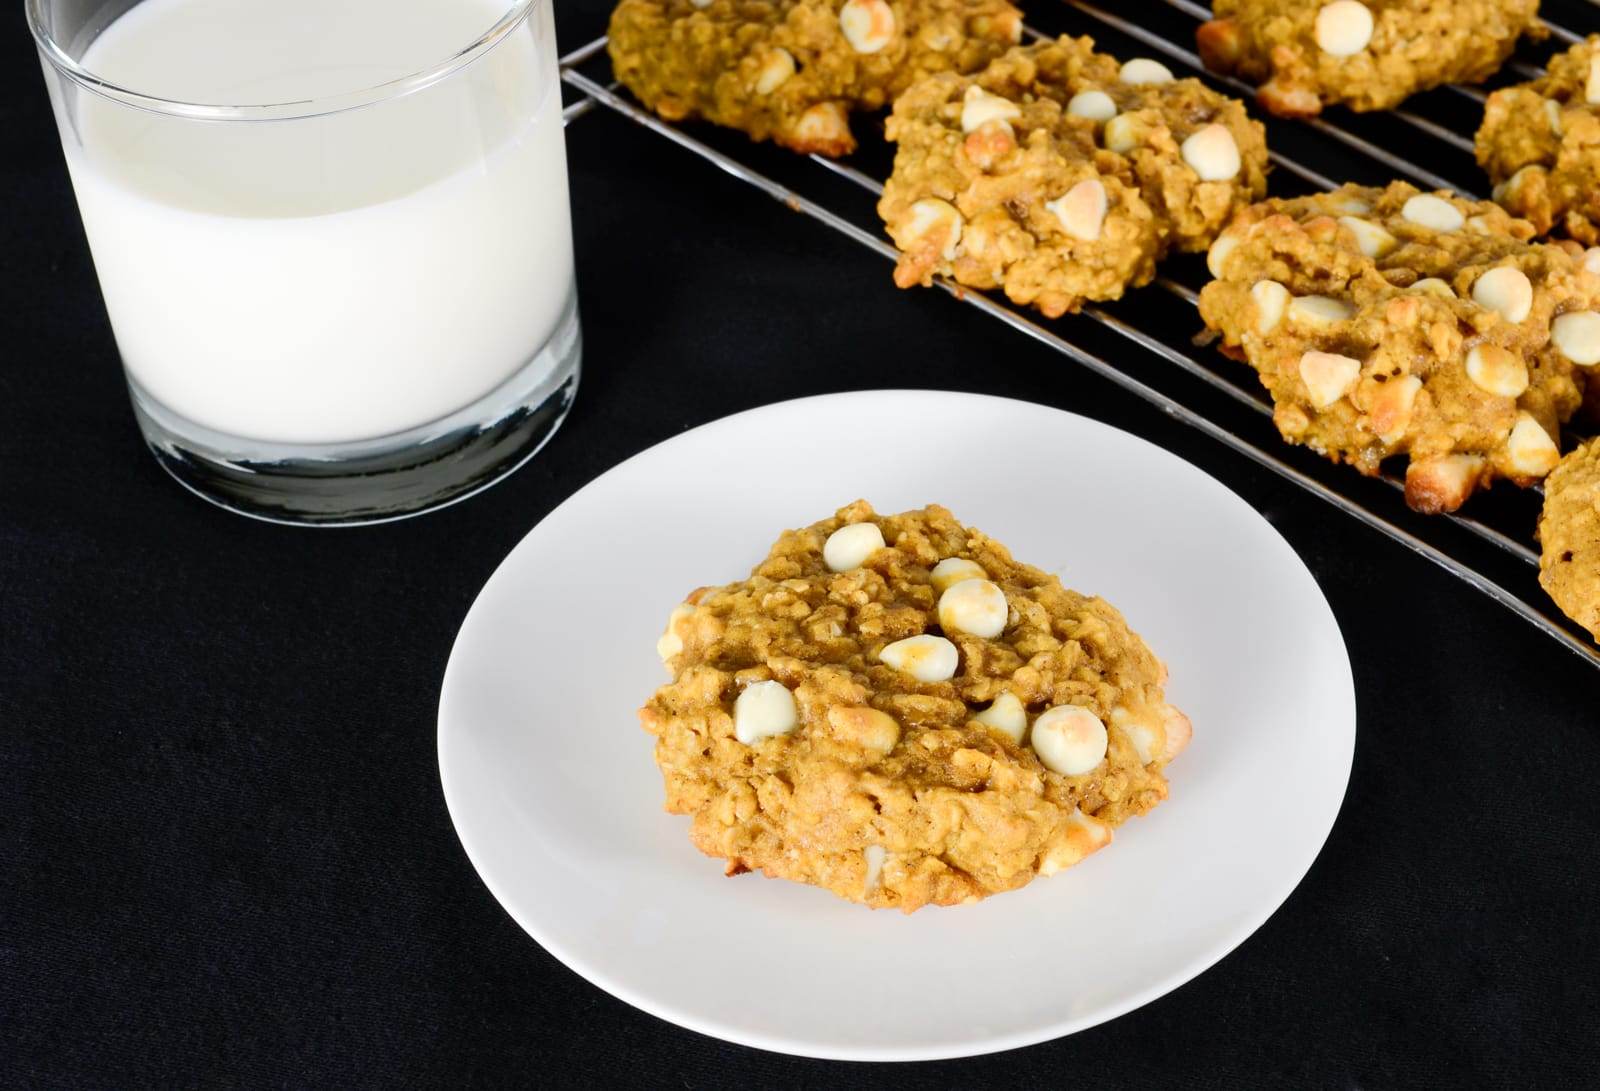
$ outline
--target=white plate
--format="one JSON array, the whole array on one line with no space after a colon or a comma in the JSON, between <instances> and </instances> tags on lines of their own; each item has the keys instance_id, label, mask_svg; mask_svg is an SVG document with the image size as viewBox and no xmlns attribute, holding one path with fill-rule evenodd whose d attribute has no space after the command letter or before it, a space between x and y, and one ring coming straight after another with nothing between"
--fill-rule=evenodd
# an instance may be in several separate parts
<instances>
[{"instance_id":1,"label":"white plate","mask_svg":"<svg viewBox=\"0 0 1600 1091\"><path fill-rule=\"evenodd\" d=\"M1309 572L1266 521L1214 479L1147 442L1086 418L1023 402L948 393L888 391L799 399L726 418L660 444L603 475L551 513L511 553L482 591L459 633L444 680L438 722L443 791L464 847L488 887L526 931L573 970L624 1001L684 1027L754 1047L820 1057L867 1060L935 1059L1003 1050L1078 1031L1151 1001L1204 971L1259 927L1305 874L1333 825L1351 768L1355 718L1351 671L1335 620ZM938 502L1077 589L1106 596L1171 666L1170 698L1193 718L1193 744L1170 769L1170 800L1118 829L1114 845L1073 869L970 907L872 912L820 890L751 874L732 880L688 842L687 819L662 812L663 790L635 710L665 678L653 647L670 609L693 587L744 578L782 529L820 519L860 496L886 513Z\"/></svg>"}]
</instances>

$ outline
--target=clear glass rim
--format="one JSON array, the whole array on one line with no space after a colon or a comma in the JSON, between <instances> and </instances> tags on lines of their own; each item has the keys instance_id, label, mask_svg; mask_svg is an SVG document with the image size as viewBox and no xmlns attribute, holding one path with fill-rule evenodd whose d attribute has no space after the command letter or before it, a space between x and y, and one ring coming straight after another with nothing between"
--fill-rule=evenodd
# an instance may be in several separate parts
<instances>
[{"instance_id":1,"label":"clear glass rim","mask_svg":"<svg viewBox=\"0 0 1600 1091\"><path fill-rule=\"evenodd\" d=\"M51 0L27 0L26 9L30 30L43 57L61 74L91 92L136 108L167 115L204 120L289 120L327 115L410 94L444 80L493 48L527 16L540 0L511 0L507 12L475 41L437 63L409 75L369 87L334 95L277 103L240 105L197 103L168 99L120 86L93 73L71 58L45 27L44 10Z\"/></svg>"}]
</instances>

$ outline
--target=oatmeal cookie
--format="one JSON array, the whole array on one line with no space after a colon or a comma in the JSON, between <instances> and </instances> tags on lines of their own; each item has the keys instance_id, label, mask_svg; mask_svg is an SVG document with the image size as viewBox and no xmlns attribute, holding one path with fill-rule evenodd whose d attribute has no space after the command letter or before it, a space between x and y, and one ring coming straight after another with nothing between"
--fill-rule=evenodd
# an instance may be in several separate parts
<instances>
[{"instance_id":1,"label":"oatmeal cookie","mask_svg":"<svg viewBox=\"0 0 1600 1091\"><path fill-rule=\"evenodd\" d=\"M608 48L616 77L646 105L668 121L701 118L801 152L840 156L855 149L847 117L852 109L880 109L918 78L938 72L976 70L1021 39L1021 13L1004 0L622 0L610 19Z\"/></svg>"},{"instance_id":2,"label":"oatmeal cookie","mask_svg":"<svg viewBox=\"0 0 1600 1091\"><path fill-rule=\"evenodd\" d=\"M1477 158L1495 184L1494 198L1515 215L1528 219L1542 235L1557 230L1591 246L1600 243L1600 37L1599 33L1553 59L1544 78L1493 92L1486 102L1484 119L1475 140Z\"/></svg>"},{"instance_id":3,"label":"oatmeal cookie","mask_svg":"<svg viewBox=\"0 0 1600 1091\"><path fill-rule=\"evenodd\" d=\"M1562 611L1590 631L1600 642L1600 439L1594 439L1565 457L1545 481L1545 499L1538 530L1542 551L1540 561L1540 583Z\"/></svg>"},{"instance_id":4,"label":"oatmeal cookie","mask_svg":"<svg viewBox=\"0 0 1600 1091\"><path fill-rule=\"evenodd\" d=\"M1501 477L1530 486L1555 467L1559 454L1554 438L1580 402L1584 371L1600 361L1600 279L1563 247L1531 242L1533 227L1495 205L1396 183L1382 189L1352 186L1314 197L1269 200L1247 210L1218 238L1207 258L1214 277L1200 296L1201 316L1222 338L1224 350L1254 366L1275 403L1274 419L1283 437L1372 475L1389 456L1407 455L1406 499L1413 508L1427 512L1455 510L1473 491Z\"/></svg>"},{"instance_id":5,"label":"oatmeal cookie","mask_svg":"<svg viewBox=\"0 0 1600 1091\"><path fill-rule=\"evenodd\" d=\"M884 517L860 500L811 527L784 533L746 581L696 591L674 612L657 649L674 677L639 712L665 782L667 811L692 816L691 839L704 853L725 859L729 876L751 870L824 887L851 901L904 910L974 901L1075 864L1110 841L1112 827L1157 805L1169 791L1162 769L1189 740L1189 721L1164 699L1165 667L1109 603L1065 589L1057 577L1013 560L1004 546L936 507Z\"/></svg>"},{"instance_id":6,"label":"oatmeal cookie","mask_svg":"<svg viewBox=\"0 0 1600 1091\"><path fill-rule=\"evenodd\" d=\"M878 210L902 255L894 274L901 287L928 283L938 273L979 289L1002 286L1012 302L1035 305L1049 317L1078 309L1085 300L1109 300L1152 279L1156 261L1170 249L1203 250L1234 213L1265 193L1267 160L1263 127L1248 118L1241 103L1211 91L1194 79L1177 80L1159 63L1141 58L1123 64L1094 50L1092 38L1066 38L1013 49L977 75L941 74L919 82L897 100L885 132L898 149Z\"/></svg>"},{"instance_id":7,"label":"oatmeal cookie","mask_svg":"<svg viewBox=\"0 0 1600 1091\"><path fill-rule=\"evenodd\" d=\"M1265 109L1280 116L1313 116L1328 104L1342 104L1359 111L1391 109L1412 94L1450 82L1480 82L1499 69L1514 49L1519 35L1541 38L1547 33L1537 17L1539 0L1269 0L1213 0L1214 18L1197 30L1197 46L1207 68L1258 84L1258 99Z\"/></svg>"}]
</instances>

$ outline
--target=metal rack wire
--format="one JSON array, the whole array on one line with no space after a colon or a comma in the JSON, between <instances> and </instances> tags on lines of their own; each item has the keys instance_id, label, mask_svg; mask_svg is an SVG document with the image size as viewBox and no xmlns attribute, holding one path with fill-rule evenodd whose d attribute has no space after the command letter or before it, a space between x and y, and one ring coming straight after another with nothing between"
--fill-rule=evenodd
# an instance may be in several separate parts
<instances>
[{"instance_id":1,"label":"metal rack wire","mask_svg":"<svg viewBox=\"0 0 1600 1091\"><path fill-rule=\"evenodd\" d=\"M1598 668L1600 650L1546 603L1533 575L1538 562L1530 513L1505 513L1493 522L1467 513L1418 520L1396 498L1374 497L1355 474L1328 474L1317 458L1269 437L1258 443L1194 407L1195 395L1178 395L1144 379L1159 372L1141 365L1152 359L1259 419L1271 417L1271 406L1250 371L1208 352L1196 355L1192 344L1173 345L1113 305L1087 305L1079 315L1049 321L976 291L941 282L947 293L1160 409L1170 417L1205 434L1444 569ZM808 196L814 172L786 184L751 163L762 156L747 142L708 143L705 127L684 128L663 121L624 96L607 74L585 74L585 67L601 68L606 39L601 36L562 57L562 78L579 96L563 110L568 125L601 106L665 138L892 262L899 258L875 218L839 199L835 188L826 196ZM1184 70L1251 100L1255 89L1237 80L1207 72L1191 47L1193 27L1211 13L1193 0L1163 0L1172 17L1186 17L1175 37L1084 0L1068 0L1055 11L1035 5L1025 35L1032 40L1067 32L1118 36L1148 49ZM1387 149L1352 115L1309 119L1310 131L1339 145L1346 154L1426 186L1470 195L1483 179L1467 168L1448 178ZM1472 140L1439 116L1464 103L1477 110L1485 95L1478 88L1452 87L1412 99L1405 109L1380 115L1414 133L1421 148L1439 147L1470 155ZM1161 327L1200 329L1194 310L1198 294L1175 262L1138 296L1166 298ZM811 156L808 163L875 198L883 190L880 179L854 162ZM1269 140L1273 165L1313 189L1335 189L1335 179ZM1117 367L1095 348L1082 324L1090 323L1139 349L1141 367ZM1507 79L1524 79L1542 70L1522 58L1508 65ZM1581 41L1581 35L1547 22L1554 42ZM1470 546L1473 538L1492 547L1483 557ZM1397 493L1404 483L1388 473L1382 479ZM1103 47L1122 55L1115 42Z\"/></svg>"}]
</instances>

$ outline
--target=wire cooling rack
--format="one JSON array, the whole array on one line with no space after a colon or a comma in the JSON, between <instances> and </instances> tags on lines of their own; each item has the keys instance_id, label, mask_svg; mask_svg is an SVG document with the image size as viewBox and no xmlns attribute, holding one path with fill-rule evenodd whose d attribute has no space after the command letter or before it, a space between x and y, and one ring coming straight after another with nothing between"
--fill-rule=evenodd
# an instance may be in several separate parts
<instances>
[{"instance_id":1,"label":"wire cooling rack","mask_svg":"<svg viewBox=\"0 0 1600 1091\"><path fill-rule=\"evenodd\" d=\"M978 291L938 282L953 297L1145 401L1437 565L1598 668L1600 650L1544 597L1537 583L1538 550L1533 535L1540 498L1535 490L1498 489L1475 496L1461 513L1421 517L1404 507L1401 478L1389 473L1371 480L1282 442L1271 424L1272 407L1251 369L1194 344L1202 326L1194 307L1207 275L1198 256L1171 258L1153 283L1113 304L1085 306L1081 313L1048 320ZM1253 108L1253 87L1206 71L1194 49L1194 30L1211 12L1192 0L1148 0L1138 5L1080 0L1033 0L1024 36L1031 41L1066 33L1093 35L1100 48L1121 58L1155 55L1183 76L1193 75L1243 98L1268 125L1273 194L1288 195L1331 189L1346 180L1381 185L1393 178L1481 197L1487 182L1473 160L1471 136L1481 119L1484 88L1451 85L1413 97L1396 111L1361 116L1338 108L1303 122L1273 120ZM848 160L796 155L710 126L669 124L636 104L610 77L602 36L561 58L562 79L578 96L563 110L567 125L602 107L674 143L888 260L897 260L873 208L892 163L892 148L882 140L882 122L857 115L852 124L862 145ZM1546 1L1547 43L1525 45L1487 87L1535 77L1548 55L1600 29L1600 0Z\"/></svg>"}]
</instances>

